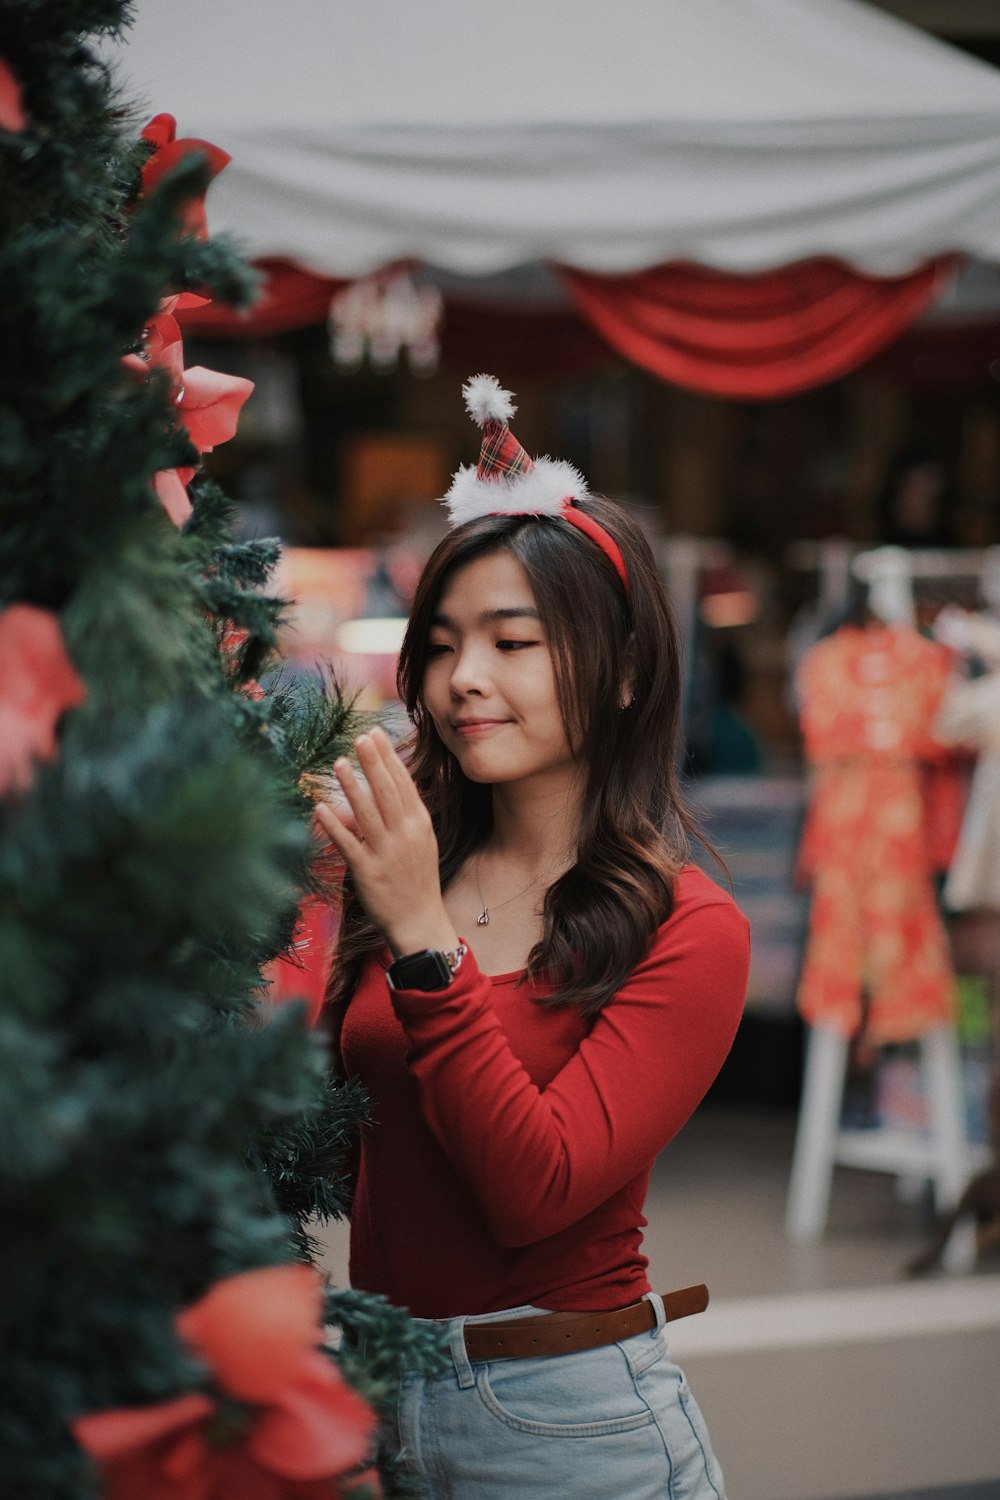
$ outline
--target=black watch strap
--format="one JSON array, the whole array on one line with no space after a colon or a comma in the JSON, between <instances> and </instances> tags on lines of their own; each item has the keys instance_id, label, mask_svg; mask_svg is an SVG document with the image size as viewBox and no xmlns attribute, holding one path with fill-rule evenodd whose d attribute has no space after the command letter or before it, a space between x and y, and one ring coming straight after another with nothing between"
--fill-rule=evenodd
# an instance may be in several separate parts
<instances>
[{"instance_id":1,"label":"black watch strap","mask_svg":"<svg viewBox=\"0 0 1000 1500\"><path fill-rule=\"evenodd\" d=\"M446 988L452 981L468 949L466 943L460 943L457 949L451 952L429 949L398 957L387 969L388 983L392 989L403 989L431 992Z\"/></svg>"}]
</instances>

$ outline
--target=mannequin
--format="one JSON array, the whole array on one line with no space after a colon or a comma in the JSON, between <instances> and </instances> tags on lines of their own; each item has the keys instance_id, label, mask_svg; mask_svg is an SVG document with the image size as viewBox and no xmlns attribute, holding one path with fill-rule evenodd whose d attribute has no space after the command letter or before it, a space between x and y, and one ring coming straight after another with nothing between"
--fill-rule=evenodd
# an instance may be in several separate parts
<instances>
[{"instance_id":1,"label":"mannequin","mask_svg":"<svg viewBox=\"0 0 1000 1500\"><path fill-rule=\"evenodd\" d=\"M809 1024L832 1026L849 1036L863 1027L872 1044L910 1039L951 1019L954 981L947 940L931 881L924 831L920 763L940 748L931 731L947 686L950 656L946 648L917 634L907 554L898 548L884 548L861 559L868 588L867 606L859 623L844 626L808 651L797 678L806 753L814 771L802 863L813 889L809 939L797 1000Z\"/></svg>"}]
</instances>

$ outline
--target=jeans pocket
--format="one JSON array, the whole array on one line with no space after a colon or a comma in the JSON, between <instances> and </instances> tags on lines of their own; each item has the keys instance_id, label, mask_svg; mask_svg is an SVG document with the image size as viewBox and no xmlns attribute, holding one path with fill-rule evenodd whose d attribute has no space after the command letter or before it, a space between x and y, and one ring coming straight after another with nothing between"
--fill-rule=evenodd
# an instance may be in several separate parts
<instances>
[{"instance_id":1,"label":"jeans pocket","mask_svg":"<svg viewBox=\"0 0 1000 1500\"><path fill-rule=\"evenodd\" d=\"M638 1393L625 1357L616 1345L570 1355L491 1362L477 1371L477 1388L481 1401L492 1416L512 1430L543 1436L564 1437L595 1437L634 1430L652 1425L655 1416Z\"/></svg>"}]
</instances>

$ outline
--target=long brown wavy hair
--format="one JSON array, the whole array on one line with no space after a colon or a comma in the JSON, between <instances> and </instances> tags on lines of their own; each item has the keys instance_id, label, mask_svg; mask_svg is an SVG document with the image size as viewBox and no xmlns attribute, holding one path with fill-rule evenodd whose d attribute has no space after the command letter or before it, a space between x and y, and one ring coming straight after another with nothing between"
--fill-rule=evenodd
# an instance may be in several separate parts
<instances>
[{"instance_id":1,"label":"long brown wavy hair","mask_svg":"<svg viewBox=\"0 0 1000 1500\"><path fill-rule=\"evenodd\" d=\"M489 837L492 827L492 786L470 781L438 736L421 698L431 619L454 571L489 554L507 550L526 572L553 657L560 710L568 738L587 767L576 863L548 888L543 902L543 935L528 956L525 978L545 977L554 989L546 1004L573 1004L588 1016L607 1004L648 951L657 930L673 909L675 877L688 859L690 836L698 836L680 795L676 770L681 693L679 634L649 545L639 526L613 502L591 496L579 506L610 532L622 551L629 579L628 597L605 554L576 528L555 517L489 515L458 526L434 551L421 575L400 656L396 683L415 727L407 763L431 816L438 842L442 890ZM343 1016L367 956L382 949L383 939L363 911L348 874L343 887L342 920L336 960L327 995L327 1019L337 1041ZM619 707L623 691L633 699L627 710Z\"/></svg>"}]
</instances>

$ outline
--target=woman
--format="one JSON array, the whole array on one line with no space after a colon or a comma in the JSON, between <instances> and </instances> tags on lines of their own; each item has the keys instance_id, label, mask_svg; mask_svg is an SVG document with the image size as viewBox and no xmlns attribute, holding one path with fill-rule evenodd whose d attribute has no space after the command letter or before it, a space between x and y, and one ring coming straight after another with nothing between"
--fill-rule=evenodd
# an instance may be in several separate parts
<instances>
[{"instance_id":1,"label":"woman","mask_svg":"<svg viewBox=\"0 0 1000 1500\"><path fill-rule=\"evenodd\" d=\"M426 564L399 662L400 691L416 727L408 770L379 730L357 740L364 785L345 760L334 767L350 812L322 806L319 816L349 871L329 1016L347 1069L370 1089L375 1124L364 1137L351 1226L351 1281L427 1318L448 1320L453 1368L437 1379L409 1378L402 1393L393 1445L433 1497L480 1500L520 1497L723 1499L723 1484L702 1420L662 1336L665 1318L698 1308L651 1292L640 1247L649 1166L703 1097L730 1047L746 994L748 926L728 896L687 862L687 829L674 772L680 686L677 639L651 552L639 529L617 506L592 497L569 465L529 458L507 426L513 407L489 376L466 386L467 403L485 431L478 469L460 469L447 499L455 528Z\"/></svg>"}]
</instances>

